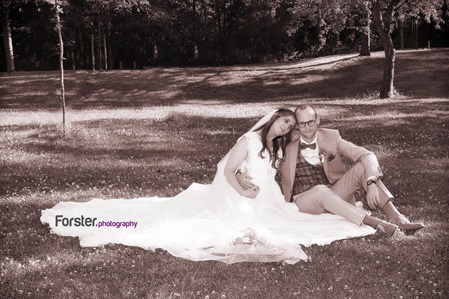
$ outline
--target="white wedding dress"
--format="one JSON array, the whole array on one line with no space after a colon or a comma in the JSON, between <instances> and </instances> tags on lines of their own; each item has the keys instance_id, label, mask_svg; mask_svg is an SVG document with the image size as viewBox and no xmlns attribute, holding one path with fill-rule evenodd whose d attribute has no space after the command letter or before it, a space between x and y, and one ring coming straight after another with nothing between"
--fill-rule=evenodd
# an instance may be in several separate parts
<instances>
[{"instance_id":1,"label":"white wedding dress","mask_svg":"<svg viewBox=\"0 0 449 299\"><path fill-rule=\"evenodd\" d=\"M88 202L62 202L50 209L42 211L41 222L49 224L53 233L63 236L79 237L81 246L97 246L114 243L151 249L161 248L167 250L172 255L194 261L213 260L229 263L249 261L258 262L269 262L284 261L291 264L308 259L300 245L309 246L313 244L324 245L336 240L373 234L375 230L368 226L358 226L339 216L328 214L312 215L299 212L295 204L285 202L280 189L274 178L276 171L273 167L266 151L264 160L258 155L262 145L258 133L250 132L241 137L247 139L249 153L248 159L243 162L240 168L248 171L260 189L258 196L252 199L241 196L229 185L223 171L228 155L218 164L218 169L212 184L205 185L194 183L186 190L171 198L160 198L156 197L129 199L93 199ZM62 215L65 219L80 216L95 218L99 221L129 221L138 222L136 227L123 227L69 226L55 225L56 215Z\"/></svg>"}]
</instances>

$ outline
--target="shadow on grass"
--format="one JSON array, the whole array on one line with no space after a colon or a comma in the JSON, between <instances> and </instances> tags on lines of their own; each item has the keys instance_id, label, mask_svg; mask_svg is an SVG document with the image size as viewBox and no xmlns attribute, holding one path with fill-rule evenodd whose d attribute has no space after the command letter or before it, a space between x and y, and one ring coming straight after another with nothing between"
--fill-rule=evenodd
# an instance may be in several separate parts
<instances>
[{"instance_id":1,"label":"shadow on grass","mask_svg":"<svg viewBox=\"0 0 449 299\"><path fill-rule=\"evenodd\" d=\"M318 63L301 66L301 61L284 64L262 65L234 67L178 68L159 68L141 71L116 71L97 73L83 71L67 72L66 83L66 105L72 109L113 108L127 107L142 108L162 105L166 106L187 103L191 100L207 103L211 101L230 104L236 103L302 101L310 99L323 99L352 98L366 94L377 93L381 82L384 58L377 54L370 57L352 57L322 64ZM397 52L395 83L396 88L399 92L412 98L449 97L449 89L446 79L449 75L449 57L447 49L435 49L427 51L411 51ZM3 77L0 92L4 95L0 105L0 109L59 109L58 72L43 72L38 75L11 76Z\"/></svg>"},{"instance_id":2,"label":"shadow on grass","mask_svg":"<svg viewBox=\"0 0 449 299\"><path fill-rule=\"evenodd\" d=\"M77 123L77 129L64 140L57 137L53 126L34 127L30 126L17 126L10 129L17 134L21 129L30 132L27 138L21 139L5 153L11 157L0 165L0 181L7 187L0 189L0 195L28 194L32 190L43 192L66 192L76 188L94 190L107 197L107 190L113 188L122 189L125 196L171 196L186 188L193 182L210 183L216 170L216 165L237 140L256 120L248 119L214 118L180 115L169 121L124 120L115 122L107 121L90 121ZM419 164L425 174L429 163L438 158L448 159L446 150L449 128L445 126L449 118L448 114L438 117L444 103L438 102L413 106L399 102L390 104L348 105L331 105L333 119L322 119L322 127L338 127L343 138L373 150L379 158L385 173L395 172L402 173L411 160L416 168ZM426 173L426 184L432 185L446 169ZM408 178L398 177L391 184L393 193L406 196L399 181ZM440 188L449 192L447 185L442 183ZM383 163L383 159L389 161L394 163ZM391 119L385 116L391 112Z\"/></svg>"}]
</instances>

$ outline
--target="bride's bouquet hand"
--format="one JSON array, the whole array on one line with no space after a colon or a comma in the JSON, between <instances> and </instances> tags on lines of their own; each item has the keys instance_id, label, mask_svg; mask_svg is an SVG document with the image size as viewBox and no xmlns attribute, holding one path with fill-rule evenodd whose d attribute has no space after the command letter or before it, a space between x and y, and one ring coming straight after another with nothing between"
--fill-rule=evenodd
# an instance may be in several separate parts
<instances>
[{"instance_id":1,"label":"bride's bouquet hand","mask_svg":"<svg viewBox=\"0 0 449 299\"><path fill-rule=\"evenodd\" d=\"M249 198L256 198L260 190L258 186L256 186L248 189L244 189L242 195Z\"/></svg>"}]
</instances>

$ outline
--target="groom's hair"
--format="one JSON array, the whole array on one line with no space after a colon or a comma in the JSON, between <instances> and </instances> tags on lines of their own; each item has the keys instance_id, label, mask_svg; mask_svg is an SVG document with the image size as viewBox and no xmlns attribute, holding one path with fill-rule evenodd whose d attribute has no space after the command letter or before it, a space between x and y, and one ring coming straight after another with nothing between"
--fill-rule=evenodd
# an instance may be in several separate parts
<instances>
[{"instance_id":1,"label":"groom's hair","mask_svg":"<svg viewBox=\"0 0 449 299\"><path fill-rule=\"evenodd\" d=\"M310 107L314 112L315 116L316 119L318 116L315 106L310 104L301 104L297 106L294 112L295 112L295 116L298 110L304 110Z\"/></svg>"}]
</instances>

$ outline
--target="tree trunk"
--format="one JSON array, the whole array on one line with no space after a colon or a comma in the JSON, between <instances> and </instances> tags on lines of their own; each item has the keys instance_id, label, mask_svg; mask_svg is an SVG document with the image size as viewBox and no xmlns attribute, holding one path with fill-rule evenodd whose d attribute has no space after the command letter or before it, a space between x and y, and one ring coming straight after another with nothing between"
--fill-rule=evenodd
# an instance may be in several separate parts
<instances>
[{"instance_id":1,"label":"tree trunk","mask_svg":"<svg viewBox=\"0 0 449 299\"><path fill-rule=\"evenodd\" d=\"M388 46L387 50L384 50L385 54L384 69L383 74L383 78L381 86L380 94L380 98L387 98L394 97L394 79L395 57L395 50L391 42L391 46Z\"/></svg>"},{"instance_id":2,"label":"tree trunk","mask_svg":"<svg viewBox=\"0 0 449 299\"><path fill-rule=\"evenodd\" d=\"M110 70L114 69L115 67L113 55L114 55L113 49L109 43L108 54L108 65Z\"/></svg>"},{"instance_id":3,"label":"tree trunk","mask_svg":"<svg viewBox=\"0 0 449 299\"><path fill-rule=\"evenodd\" d=\"M418 47L418 20L416 19L412 19L412 26L411 43L411 48L413 49L417 49Z\"/></svg>"},{"instance_id":4,"label":"tree trunk","mask_svg":"<svg viewBox=\"0 0 449 299\"><path fill-rule=\"evenodd\" d=\"M197 62L198 58L197 38L197 32L196 25L197 19L196 4L196 0L193 0L192 6L193 16L193 35L194 51L193 58L194 62Z\"/></svg>"},{"instance_id":5,"label":"tree trunk","mask_svg":"<svg viewBox=\"0 0 449 299\"><path fill-rule=\"evenodd\" d=\"M3 29L3 37L4 41L5 55L7 67L7 72L11 72L15 71L14 56L12 39L10 23L9 14L9 7L2 5L4 10Z\"/></svg>"},{"instance_id":6,"label":"tree trunk","mask_svg":"<svg viewBox=\"0 0 449 299\"><path fill-rule=\"evenodd\" d=\"M382 16L380 8L379 0L373 0L372 3L373 15L377 29L381 39L385 54L383 78L380 90L380 98L388 98L394 96L394 77L395 55L395 50L394 48L391 34L392 30L392 22L391 22L394 10L394 6L397 5L398 0L391 0L385 12L383 18Z\"/></svg>"},{"instance_id":7,"label":"tree trunk","mask_svg":"<svg viewBox=\"0 0 449 299\"><path fill-rule=\"evenodd\" d=\"M76 70L76 67L75 60L76 62L75 57L75 53L73 52L70 53L71 56L72 70Z\"/></svg>"},{"instance_id":8,"label":"tree trunk","mask_svg":"<svg viewBox=\"0 0 449 299\"><path fill-rule=\"evenodd\" d=\"M153 60L156 61L158 60L159 56L157 44L154 44L153 51Z\"/></svg>"},{"instance_id":9,"label":"tree trunk","mask_svg":"<svg viewBox=\"0 0 449 299\"><path fill-rule=\"evenodd\" d=\"M98 69L101 71L103 69L102 64L102 39L101 22L100 15L98 15L98 37L97 41L98 43L97 48L99 61L98 62Z\"/></svg>"},{"instance_id":10,"label":"tree trunk","mask_svg":"<svg viewBox=\"0 0 449 299\"><path fill-rule=\"evenodd\" d=\"M64 76L64 51L62 35L61 24L59 12L60 8L59 4L59 0L55 0L55 4L56 24L59 42L59 50L60 54L59 58L60 64L60 75L61 97L62 117L63 129L63 136L65 136L66 132L65 125L66 121L65 120L65 97Z\"/></svg>"},{"instance_id":11,"label":"tree trunk","mask_svg":"<svg viewBox=\"0 0 449 299\"><path fill-rule=\"evenodd\" d=\"M321 56L323 55L323 51L322 51L325 44L326 43L325 38L323 33L322 22L321 10L318 10L317 17L317 21L316 19L317 25L318 34L317 32L318 44L317 53L320 57Z\"/></svg>"},{"instance_id":12,"label":"tree trunk","mask_svg":"<svg viewBox=\"0 0 449 299\"><path fill-rule=\"evenodd\" d=\"M360 56L370 56L370 29L368 25L367 27L363 28L361 39L361 49Z\"/></svg>"},{"instance_id":13,"label":"tree trunk","mask_svg":"<svg viewBox=\"0 0 449 299\"><path fill-rule=\"evenodd\" d=\"M415 34L414 39L415 49L418 49L419 45L418 44L418 31L419 23L417 18L415 21Z\"/></svg>"},{"instance_id":14,"label":"tree trunk","mask_svg":"<svg viewBox=\"0 0 449 299\"><path fill-rule=\"evenodd\" d=\"M80 30L76 29L76 32L75 37L76 35L75 44L75 64L77 68L83 69L88 67L88 64L86 60L86 57L83 40L83 35Z\"/></svg>"},{"instance_id":15,"label":"tree trunk","mask_svg":"<svg viewBox=\"0 0 449 299\"><path fill-rule=\"evenodd\" d=\"M199 53L198 48L196 42L194 45L194 57L193 57L195 62L197 62L199 55Z\"/></svg>"},{"instance_id":16,"label":"tree trunk","mask_svg":"<svg viewBox=\"0 0 449 299\"><path fill-rule=\"evenodd\" d=\"M403 23L404 17L402 16L400 16L398 20L399 39L399 49L404 49L404 32Z\"/></svg>"},{"instance_id":17,"label":"tree trunk","mask_svg":"<svg viewBox=\"0 0 449 299\"><path fill-rule=\"evenodd\" d=\"M362 26L361 47L360 56L370 56L370 40L371 30L370 28L371 24L370 11L366 6L365 9L365 16L364 23Z\"/></svg>"},{"instance_id":18,"label":"tree trunk","mask_svg":"<svg viewBox=\"0 0 449 299\"><path fill-rule=\"evenodd\" d=\"M104 58L104 68L107 72L108 68L108 58L107 49L106 38L106 34L103 34L103 42Z\"/></svg>"},{"instance_id":19,"label":"tree trunk","mask_svg":"<svg viewBox=\"0 0 449 299\"><path fill-rule=\"evenodd\" d=\"M221 11L220 2L221 1L217 0L215 2L216 7L215 5L216 12L215 10L216 16L216 20L218 36L219 54L221 62L225 61L224 60L223 40L223 36L221 22Z\"/></svg>"},{"instance_id":20,"label":"tree trunk","mask_svg":"<svg viewBox=\"0 0 449 299\"><path fill-rule=\"evenodd\" d=\"M95 47L94 36L95 35L91 34L91 57L92 67L92 71L95 71Z\"/></svg>"}]
</instances>

